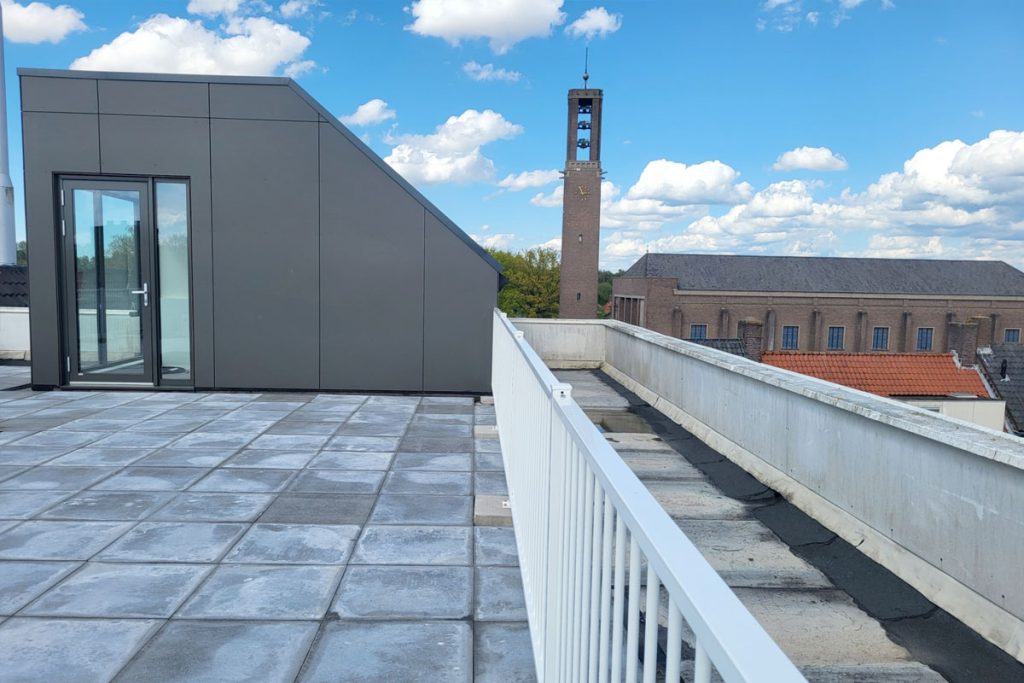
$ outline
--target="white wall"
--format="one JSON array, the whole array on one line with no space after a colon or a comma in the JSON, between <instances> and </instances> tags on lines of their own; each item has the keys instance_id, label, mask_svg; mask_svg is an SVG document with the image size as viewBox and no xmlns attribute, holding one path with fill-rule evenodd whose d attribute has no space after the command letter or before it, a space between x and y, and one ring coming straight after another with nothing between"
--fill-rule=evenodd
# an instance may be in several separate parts
<instances>
[{"instance_id":1,"label":"white wall","mask_svg":"<svg viewBox=\"0 0 1024 683\"><path fill-rule=\"evenodd\" d=\"M1015 437L944 417L913 406L766 365L614 321L513 321L542 358L596 363L623 384L809 514L886 567L994 643L1024 662L1024 594L1021 579L1024 562L1024 442Z\"/></svg>"},{"instance_id":2,"label":"white wall","mask_svg":"<svg viewBox=\"0 0 1024 683\"><path fill-rule=\"evenodd\" d=\"M1005 423L1005 401L989 399L975 400L971 399L932 400L916 399L904 401L915 406L953 418L998 431L1003 431Z\"/></svg>"},{"instance_id":3,"label":"white wall","mask_svg":"<svg viewBox=\"0 0 1024 683\"><path fill-rule=\"evenodd\" d=\"M0 307L0 360L4 359L27 360L30 355L29 332L29 307Z\"/></svg>"}]
</instances>

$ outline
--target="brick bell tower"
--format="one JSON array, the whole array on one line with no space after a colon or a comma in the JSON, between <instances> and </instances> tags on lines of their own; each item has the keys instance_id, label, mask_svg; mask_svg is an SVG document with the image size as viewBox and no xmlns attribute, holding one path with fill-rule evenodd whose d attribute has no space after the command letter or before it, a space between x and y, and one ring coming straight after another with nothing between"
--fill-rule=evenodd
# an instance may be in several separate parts
<instances>
[{"instance_id":1,"label":"brick bell tower","mask_svg":"<svg viewBox=\"0 0 1024 683\"><path fill-rule=\"evenodd\" d=\"M563 216L560 279L560 318L592 319L597 316L597 290L602 169L600 159L603 90L586 88L589 75L585 70L583 76L585 88L568 90L568 114L567 151L564 177Z\"/></svg>"}]
</instances>

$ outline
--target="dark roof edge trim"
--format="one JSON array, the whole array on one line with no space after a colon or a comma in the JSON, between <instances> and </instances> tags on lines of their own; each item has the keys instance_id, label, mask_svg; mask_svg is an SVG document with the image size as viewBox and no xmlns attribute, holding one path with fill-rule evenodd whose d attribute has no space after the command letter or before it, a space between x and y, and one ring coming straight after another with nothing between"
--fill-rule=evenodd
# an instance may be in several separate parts
<instances>
[{"instance_id":1,"label":"dark roof edge trim","mask_svg":"<svg viewBox=\"0 0 1024 683\"><path fill-rule=\"evenodd\" d=\"M346 127L317 100L291 78L281 77L204 75L84 71L69 70L29 68L19 67L17 71L18 76L79 79L116 80L261 85L281 85L288 86L319 114L323 122L328 123L414 198L455 236L459 239L498 273L502 273L502 266L483 248L378 155Z\"/></svg>"}]
</instances>

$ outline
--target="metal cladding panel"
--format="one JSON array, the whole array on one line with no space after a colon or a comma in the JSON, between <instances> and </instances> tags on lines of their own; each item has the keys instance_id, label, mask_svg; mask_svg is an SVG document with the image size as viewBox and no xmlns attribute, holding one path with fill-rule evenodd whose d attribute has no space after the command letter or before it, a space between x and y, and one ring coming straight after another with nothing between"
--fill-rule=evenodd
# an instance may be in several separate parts
<instances>
[{"instance_id":1,"label":"metal cladding panel","mask_svg":"<svg viewBox=\"0 0 1024 683\"><path fill-rule=\"evenodd\" d=\"M213 201L214 317L216 386L223 388L264 388L319 389L318 124L274 121L212 120L211 143Z\"/></svg>"},{"instance_id":2,"label":"metal cladding panel","mask_svg":"<svg viewBox=\"0 0 1024 683\"><path fill-rule=\"evenodd\" d=\"M211 116L217 118L253 119L299 121L318 121L318 114L293 90L286 85L222 84L209 84Z\"/></svg>"},{"instance_id":3,"label":"metal cladding panel","mask_svg":"<svg viewBox=\"0 0 1024 683\"><path fill-rule=\"evenodd\" d=\"M59 385L61 371L58 260L58 226L54 210L58 203L55 194L55 173L98 173L100 159L97 115L90 114L24 113L22 119L23 140L25 152L25 198L26 226L30 261L29 278L31 298L30 324L32 363L32 381L34 385Z\"/></svg>"},{"instance_id":4,"label":"metal cladding panel","mask_svg":"<svg viewBox=\"0 0 1024 683\"><path fill-rule=\"evenodd\" d=\"M426 218L424 302L426 314L424 324L424 391L464 391L490 393L492 312L497 300L498 273L441 223L438 219L428 212Z\"/></svg>"},{"instance_id":5,"label":"metal cladding panel","mask_svg":"<svg viewBox=\"0 0 1024 683\"><path fill-rule=\"evenodd\" d=\"M93 79L76 79L33 77L21 77L22 111L70 113L98 113L97 95L97 82Z\"/></svg>"},{"instance_id":6,"label":"metal cladding panel","mask_svg":"<svg viewBox=\"0 0 1024 683\"><path fill-rule=\"evenodd\" d=\"M321 358L321 388L330 389L421 391L423 387L423 331L424 207L329 124L321 124Z\"/></svg>"},{"instance_id":7,"label":"metal cladding panel","mask_svg":"<svg viewBox=\"0 0 1024 683\"><path fill-rule=\"evenodd\" d=\"M209 117L209 84L201 83L112 80L100 80L98 85L99 99L99 112L106 114L126 114L160 116L180 116Z\"/></svg>"},{"instance_id":8,"label":"metal cladding panel","mask_svg":"<svg viewBox=\"0 0 1024 683\"><path fill-rule=\"evenodd\" d=\"M192 279L193 375L195 387L214 387L212 235L211 231L210 122L205 118L100 115L103 173L189 177L191 275ZM175 83L155 84L151 85L180 85Z\"/></svg>"}]
</instances>

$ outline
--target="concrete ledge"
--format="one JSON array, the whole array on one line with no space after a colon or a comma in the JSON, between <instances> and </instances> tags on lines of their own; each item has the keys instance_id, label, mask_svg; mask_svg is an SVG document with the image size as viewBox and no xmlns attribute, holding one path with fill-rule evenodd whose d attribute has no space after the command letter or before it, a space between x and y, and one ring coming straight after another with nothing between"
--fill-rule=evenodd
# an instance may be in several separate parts
<instances>
[{"instance_id":1,"label":"concrete ledge","mask_svg":"<svg viewBox=\"0 0 1024 683\"><path fill-rule=\"evenodd\" d=\"M474 503L474 526L513 527L512 511L509 502L508 496L486 495L476 495Z\"/></svg>"},{"instance_id":2,"label":"concrete ledge","mask_svg":"<svg viewBox=\"0 0 1024 683\"><path fill-rule=\"evenodd\" d=\"M611 377L763 483L779 493L794 505L889 570L985 638L1024 663L1024 622L863 522L711 428L611 365L604 364L602 369Z\"/></svg>"}]
</instances>

